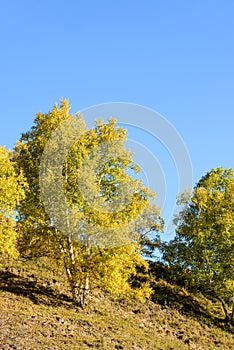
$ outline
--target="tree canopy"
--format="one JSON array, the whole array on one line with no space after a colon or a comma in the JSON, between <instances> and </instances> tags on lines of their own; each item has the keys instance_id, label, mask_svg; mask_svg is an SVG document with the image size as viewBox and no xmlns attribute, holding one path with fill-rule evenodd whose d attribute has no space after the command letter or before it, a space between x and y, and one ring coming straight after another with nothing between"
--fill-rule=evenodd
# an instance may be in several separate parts
<instances>
[{"instance_id":1,"label":"tree canopy","mask_svg":"<svg viewBox=\"0 0 234 350\"><path fill-rule=\"evenodd\" d=\"M164 259L172 266L184 268L193 281L193 287L195 286L207 295L211 295L218 298L222 303L227 319L233 319L234 315L230 316L224 303L234 304L234 282L233 278L234 274L234 173L233 169L214 168L202 177L194 189L190 198L183 197L179 202L185 205L175 221L177 225L175 238L169 244L164 246Z\"/></svg>"},{"instance_id":2,"label":"tree canopy","mask_svg":"<svg viewBox=\"0 0 234 350\"><path fill-rule=\"evenodd\" d=\"M82 306L86 303L90 286L97 284L104 289L117 295L131 290L129 279L130 275L136 273L136 265L142 265L147 272L147 264L141 256L142 248L140 242L147 242L143 234L153 226L156 231L161 231L162 223L157 208L149 203L154 194L138 179L133 175L138 171L138 167L134 164L132 153L126 149L124 143L127 137L126 131L118 126L115 119L110 119L105 123L99 119L92 129L88 129L79 113L73 117L69 112L69 103L63 99L59 105L55 105L49 113L43 114L37 114L34 124L30 131L22 135L14 150L14 160L24 175L27 182L25 196L20 209L20 218L19 223L21 252L28 251L33 255L49 254L63 261L75 302ZM149 286L147 284L136 291L139 296L149 295ZM153 247L154 241L148 242ZM140 221L139 216L144 213ZM148 211L151 205L152 212Z\"/></svg>"}]
</instances>

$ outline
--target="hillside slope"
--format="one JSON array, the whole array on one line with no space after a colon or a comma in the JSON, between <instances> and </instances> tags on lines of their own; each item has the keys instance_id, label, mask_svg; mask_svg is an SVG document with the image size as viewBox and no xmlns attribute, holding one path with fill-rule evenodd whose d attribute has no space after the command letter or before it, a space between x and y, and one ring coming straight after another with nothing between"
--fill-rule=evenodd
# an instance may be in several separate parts
<instances>
[{"instance_id":1,"label":"hillside slope","mask_svg":"<svg viewBox=\"0 0 234 350\"><path fill-rule=\"evenodd\" d=\"M143 350L160 349L164 350L189 349L206 350L234 348L234 327L228 327L222 320L222 314L218 315L218 306L201 297L190 295L184 291L168 285L164 281L160 281L155 284L154 302L150 301L143 303L123 299L116 302L107 296L103 296L98 289L92 293L90 305L83 310L73 306L68 287L62 271L54 268L49 268L48 262L43 258L36 261L18 261L1 267L0 280L0 349L34 350L55 349L62 350L69 349L132 349Z\"/></svg>"}]
</instances>

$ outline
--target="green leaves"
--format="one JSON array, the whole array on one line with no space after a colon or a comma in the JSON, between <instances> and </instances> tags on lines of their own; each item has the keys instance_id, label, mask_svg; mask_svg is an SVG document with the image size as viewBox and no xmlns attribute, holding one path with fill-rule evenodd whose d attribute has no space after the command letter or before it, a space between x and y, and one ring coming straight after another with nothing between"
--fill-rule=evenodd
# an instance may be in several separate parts
<instances>
[{"instance_id":1,"label":"green leaves","mask_svg":"<svg viewBox=\"0 0 234 350\"><path fill-rule=\"evenodd\" d=\"M199 288L207 293L218 295L231 304L234 299L234 286L233 282L234 270L234 173L233 169L226 169L219 168L213 169L201 178L194 190L190 199L188 197L184 202L184 208L177 218L176 238L168 244L164 249L164 256L165 260L178 266L184 266L191 271Z\"/></svg>"}]
</instances>

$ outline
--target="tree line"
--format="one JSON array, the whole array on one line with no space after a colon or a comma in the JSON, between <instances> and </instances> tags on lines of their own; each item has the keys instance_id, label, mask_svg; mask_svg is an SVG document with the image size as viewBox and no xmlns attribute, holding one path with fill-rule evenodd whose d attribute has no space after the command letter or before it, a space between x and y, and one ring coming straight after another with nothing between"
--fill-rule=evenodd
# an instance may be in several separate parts
<instances>
[{"instance_id":1,"label":"tree line","mask_svg":"<svg viewBox=\"0 0 234 350\"><path fill-rule=\"evenodd\" d=\"M227 322L234 322L234 174L233 168L213 168L201 178L191 193L185 192L178 199L181 210L175 219L175 238L169 242L163 242L160 238L160 234L163 230L163 221L157 206L151 203L155 195L136 175L140 169L134 164L133 155L125 146L127 132L117 124L116 120L111 118L106 122L98 120L93 128L89 129L80 114L71 115L68 100L62 100L47 113L37 113L33 125L29 131L21 135L13 150L7 150L0 145L0 256L2 260L8 258L47 256L64 267L71 290L74 303L82 307L88 303L90 291L96 287L116 297L126 295L144 300L152 295L152 273L149 269L148 257L153 258L156 250L161 252L163 263L168 266L172 283L182 282L187 289L201 292L205 295L219 300L223 308ZM133 279L141 271L144 276L139 283L132 283Z\"/></svg>"}]
</instances>

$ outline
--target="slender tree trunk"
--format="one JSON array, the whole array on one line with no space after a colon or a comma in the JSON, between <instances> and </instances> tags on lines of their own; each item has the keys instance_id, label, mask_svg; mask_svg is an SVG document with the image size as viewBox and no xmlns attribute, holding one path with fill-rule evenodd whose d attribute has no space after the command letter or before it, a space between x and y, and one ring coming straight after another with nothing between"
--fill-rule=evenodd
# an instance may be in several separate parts
<instances>
[{"instance_id":1,"label":"slender tree trunk","mask_svg":"<svg viewBox=\"0 0 234 350\"><path fill-rule=\"evenodd\" d=\"M75 286L74 291L74 296L76 304L77 304L83 308L84 307L88 304L89 290L89 277L90 276L86 275L79 285Z\"/></svg>"},{"instance_id":2,"label":"slender tree trunk","mask_svg":"<svg viewBox=\"0 0 234 350\"><path fill-rule=\"evenodd\" d=\"M234 325L234 306L233 304L232 308L231 321L232 325Z\"/></svg>"},{"instance_id":3,"label":"slender tree trunk","mask_svg":"<svg viewBox=\"0 0 234 350\"><path fill-rule=\"evenodd\" d=\"M221 302L225 315L225 320L228 322L232 321L231 320L231 318L228 312L224 299L219 296L217 296L217 299Z\"/></svg>"},{"instance_id":4,"label":"slender tree trunk","mask_svg":"<svg viewBox=\"0 0 234 350\"><path fill-rule=\"evenodd\" d=\"M74 283L74 282L71 278L70 280L70 284L73 297L73 300L75 304L83 308L88 304L89 290L89 278L87 275L82 282L78 283Z\"/></svg>"},{"instance_id":5,"label":"slender tree trunk","mask_svg":"<svg viewBox=\"0 0 234 350\"><path fill-rule=\"evenodd\" d=\"M68 235L66 241L65 245L63 238L60 242L60 249L64 256L64 264L67 276L70 286L74 303L79 306L83 308L88 303L89 291L89 276L88 272L83 274L85 275L77 276L77 268L76 264L77 264L75 257L72 238L70 235ZM68 179L67 171L68 167L68 163L65 163L65 183L67 183ZM66 213L67 227L71 226L70 225L69 218L69 212ZM58 233L57 229L56 231L57 235Z\"/></svg>"},{"instance_id":6,"label":"slender tree trunk","mask_svg":"<svg viewBox=\"0 0 234 350\"><path fill-rule=\"evenodd\" d=\"M76 263L75 259L73 246L72 242L71 237L67 237L67 244L68 248L65 252L65 260L64 258L66 272L70 286L74 303L79 306L83 308L84 306L88 304L89 290L90 290L89 285L89 276L87 272L85 276L85 277L77 281L76 270Z\"/></svg>"}]
</instances>

